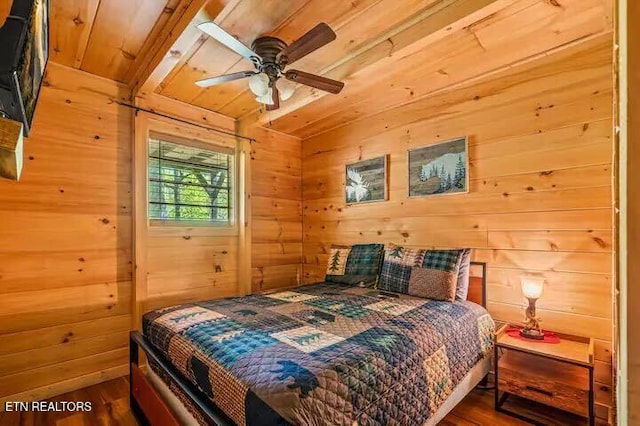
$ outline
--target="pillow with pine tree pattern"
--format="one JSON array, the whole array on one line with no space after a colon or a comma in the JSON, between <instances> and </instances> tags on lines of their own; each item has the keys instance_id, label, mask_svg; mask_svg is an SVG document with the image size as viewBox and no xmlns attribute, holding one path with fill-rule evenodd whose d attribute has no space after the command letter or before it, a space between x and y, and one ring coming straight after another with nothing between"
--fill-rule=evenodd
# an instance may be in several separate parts
<instances>
[{"instance_id":1,"label":"pillow with pine tree pattern","mask_svg":"<svg viewBox=\"0 0 640 426\"><path fill-rule=\"evenodd\" d=\"M380 244L359 244L351 246L341 246L333 245L330 250L325 281L367 287L372 287L376 284L382 261L384 250L384 245Z\"/></svg>"}]
</instances>

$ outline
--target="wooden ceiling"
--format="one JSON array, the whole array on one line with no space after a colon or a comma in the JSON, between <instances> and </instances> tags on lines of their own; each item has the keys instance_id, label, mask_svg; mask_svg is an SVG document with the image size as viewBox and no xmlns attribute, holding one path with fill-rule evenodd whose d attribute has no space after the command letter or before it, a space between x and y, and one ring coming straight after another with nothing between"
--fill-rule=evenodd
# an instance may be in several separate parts
<instances>
[{"instance_id":1,"label":"wooden ceiling","mask_svg":"<svg viewBox=\"0 0 640 426\"><path fill-rule=\"evenodd\" d=\"M128 82L131 70L137 59L149 54L155 40L171 21L176 12L182 12L181 8L182 0L50 0L51 10L50 58L58 63L121 82ZM211 18L217 16L217 8L214 13ZM202 13L208 12L206 6Z\"/></svg>"},{"instance_id":2,"label":"wooden ceiling","mask_svg":"<svg viewBox=\"0 0 640 426\"><path fill-rule=\"evenodd\" d=\"M128 84L140 96L153 92L236 118L254 117L256 112L264 125L282 132L305 138L493 72L527 61L584 40L608 34L612 31L613 0L402 0L178 0L52 0L51 56L54 61ZM193 83L205 77L252 69L252 65L214 40L195 30L195 24L211 18L247 45L260 35L271 34L291 42L320 22L327 22L337 34L337 40L296 63L296 68L345 81L346 87L340 95L330 95L302 86L277 111L263 112L243 80L203 89Z\"/></svg>"},{"instance_id":3,"label":"wooden ceiling","mask_svg":"<svg viewBox=\"0 0 640 426\"><path fill-rule=\"evenodd\" d=\"M53 61L114 80L124 81L127 71L143 47L145 41L157 22L165 21L172 12L175 0L51 0L51 37L50 57Z\"/></svg>"},{"instance_id":4,"label":"wooden ceiling","mask_svg":"<svg viewBox=\"0 0 640 426\"><path fill-rule=\"evenodd\" d=\"M398 7L398 0L362 0L356 1L334 0L299 0L281 1L241 0L230 13L218 22L222 27L248 45L258 36L264 34L274 35L290 43L320 22L328 23L338 36L337 40L296 63L296 69L317 73L346 58L369 44L373 39L381 36L400 25L415 14L434 5L439 0L404 0L404 7ZM159 93L235 117L239 117L253 110L258 106L245 81L238 81L202 90L191 83L204 77L251 69L252 65L211 38L191 50L161 85Z\"/></svg>"},{"instance_id":5,"label":"wooden ceiling","mask_svg":"<svg viewBox=\"0 0 640 426\"><path fill-rule=\"evenodd\" d=\"M499 0L475 13L475 19L464 19L435 31L427 24L425 37L410 45L403 43L404 34L413 31L413 26L386 41L396 47L389 56L349 74L345 80L347 86L339 96L324 96L314 102L302 101L305 106L284 116L272 114L272 127L280 131L304 138L326 131L344 124L452 87L456 85L545 55L586 39L611 34L613 27L611 0L529 0L503 1ZM300 91L295 100L311 97L309 91ZM435 15L428 19L436 23L441 16Z\"/></svg>"}]
</instances>

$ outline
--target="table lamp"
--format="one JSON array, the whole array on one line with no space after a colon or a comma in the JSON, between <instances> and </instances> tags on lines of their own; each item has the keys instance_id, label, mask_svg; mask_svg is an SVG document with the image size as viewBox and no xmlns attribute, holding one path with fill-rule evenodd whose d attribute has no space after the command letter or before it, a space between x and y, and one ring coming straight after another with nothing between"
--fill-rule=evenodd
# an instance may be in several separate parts
<instances>
[{"instance_id":1,"label":"table lamp","mask_svg":"<svg viewBox=\"0 0 640 426\"><path fill-rule=\"evenodd\" d=\"M521 285L523 294L528 300L528 306L526 310L526 325L521 329L520 334L522 337L538 340L544 340L544 334L540 326L540 319L536 315L536 300L540 298L542 294L544 285L544 279L540 277L525 276L521 278Z\"/></svg>"}]
</instances>

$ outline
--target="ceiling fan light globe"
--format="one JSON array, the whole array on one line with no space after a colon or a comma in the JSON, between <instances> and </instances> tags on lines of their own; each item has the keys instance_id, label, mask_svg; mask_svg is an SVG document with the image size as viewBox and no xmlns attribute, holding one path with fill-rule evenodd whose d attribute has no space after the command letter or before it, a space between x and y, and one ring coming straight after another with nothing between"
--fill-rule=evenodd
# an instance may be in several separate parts
<instances>
[{"instance_id":1,"label":"ceiling fan light globe","mask_svg":"<svg viewBox=\"0 0 640 426\"><path fill-rule=\"evenodd\" d=\"M292 97L295 91L295 89L284 89L280 91L280 97L282 101L286 101Z\"/></svg>"},{"instance_id":2,"label":"ceiling fan light globe","mask_svg":"<svg viewBox=\"0 0 640 426\"><path fill-rule=\"evenodd\" d=\"M274 104L273 99L273 92L271 88L267 88L267 92L265 95L256 97L256 101L263 104L268 105L272 105Z\"/></svg>"},{"instance_id":3,"label":"ceiling fan light globe","mask_svg":"<svg viewBox=\"0 0 640 426\"><path fill-rule=\"evenodd\" d=\"M259 73L250 77L248 82L250 90L258 97L262 97L268 94L269 90L269 77L264 73Z\"/></svg>"},{"instance_id":4,"label":"ceiling fan light globe","mask_svg":"<svg viewBox=\"0 0 640 426\"><path fill-rule=\"evenodd\" d=\"M285 101L292 97L294 93L296 88L296 84L290 81L285 79L280 79L278 83L280 98L283 101Z\"/></svg>"}]
</instances>

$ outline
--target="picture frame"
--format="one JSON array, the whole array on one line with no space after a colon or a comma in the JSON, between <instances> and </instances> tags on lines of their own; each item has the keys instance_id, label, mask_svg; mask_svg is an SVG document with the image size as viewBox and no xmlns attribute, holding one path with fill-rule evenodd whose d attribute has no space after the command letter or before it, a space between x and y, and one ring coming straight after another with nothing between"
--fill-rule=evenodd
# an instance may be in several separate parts
<instances>
[{"instance_id":1,"label":"picture frame","mask_svg":"<svg viewBox=\"0 0 640 426\"><path fill-rule=\"evenodd\" d=\"M359 161L345 165L345 176L344 193L346 205L354 205L385 201L389 200L389 176L388 165L389 163L388 154L381 156Z\"/></svg>"},{"instance_id":2,"label":"picture frame","mask_svg":"<svg viewBox=\"0 0 640 426\"><path fill-rule=\"evenodd\" d=\"M425 146L408 150L407 159L408 178L407 193L410 198L461 194L469 192L469 171L468 136L462 136Z\"/></svg>"}]
</instances>

